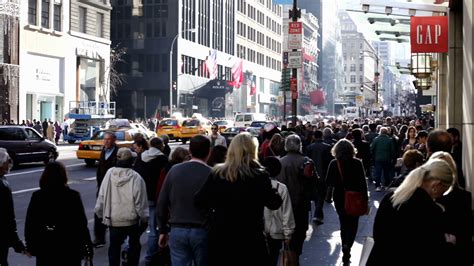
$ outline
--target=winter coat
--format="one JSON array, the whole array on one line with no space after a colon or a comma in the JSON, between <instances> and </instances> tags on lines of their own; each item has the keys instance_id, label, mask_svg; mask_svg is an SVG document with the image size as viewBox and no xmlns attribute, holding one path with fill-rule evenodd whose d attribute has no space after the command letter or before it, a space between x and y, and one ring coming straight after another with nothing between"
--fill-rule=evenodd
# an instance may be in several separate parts
<instances>
[{"instance_id":1,"label":"winter coat","mask_svg":"<svg viewBox=\"0 0 474 266\"><path fill-rule=\"evenodd\" d=\"M111 167L107 172L101 185L95 208L95 212L99 218L102 218L103 223L108 226L117 227L122 227L135 225L139 223L139 219L143 222L147 222L149 215L148 203L146 193L146 187L145 183L140 175L132 169L119 167Z\"/></svg>"},{"instance_id":2,"label":"winter coat","mask_svg":"<svg viewBox=\"0 0 474 266\"><path fill-rule=\"evenodd\" d=\"M395 151L395 147L392 138L385 134L380 134L379 136L375 138L371 144L371 153L373 157L375 162L391 162L394 158Z\"/></svg>"},{"instance_id":3,"label":"winter coat","mask_svg":"<svg viewBox=\"0 0 474 266\"><path fill-rule=\"evenodd\" d=\"M12 193L8 183L4 177L0 177L0 241L0 249L12 247L18 249L22 247L22 244L18 236L13 202Z\"/></svg>"},{"instance_id":4,"label":"winter coat","mask_svg":"<svg viewBox=\"0 0 474 266\"><path fill-rule=\"evenodd\" d=\"M133 169L144 179L146 185L147 193L147 197L149 201L157 201L157 187L161 172L164 167L168 164L168 160L167 156L162 153L159 149L153 147L149 149L138 155L135 161Z\"/></svg>"},{"instance_id":5,"label":"winter coat","mask_svg":"<svg viewBox=\"0 0 474 266\"><path fill-rule=\"evenodd\" d=\"M119 148L118 146L114 146L114 149L112 153L107 160L106 158L105 160L105 148L101 151L99 163L98 168L97 166L96 178L98 186L96 187L100 188L102 181L103 180L105 175L109 169L115 166L116 162L117 152Z\"/></svg>"},{"instance_id":6,"label":"winter coat","mask_svg":"<svg viewBox=\"0 0 474 266\"><path fill-rule=\"evenodd\" d=\"M46 131L47 139L51 141L54 141L55 134L53 125L50 124L47 129Z\"/></svg>"},{"instance_id":7,"label":"winter coat","mask_svg":"<svg viewBox=\"0 0 474 266\"><path fill-rule=\"evenodd\" d=\"M295 229L295 222L293 214L293 210L291 205L291 201L288 192L287 187L282 183L275 180L271 180L272 186L278 193L282 199L282 205L276 210L271 210L267 208L264 209L265 225L265 233L273 239L290 239Z\"/></svg>"},{"instance_id":8,"label":"winter coat","mask_svg":"<svg viewBox=\"0 0 474 266\"><path fill-rule=\"evenodd\" d=\"M61 261L65 266L70 262L79 260L85 256L92 256L92 245L88 228L88 222L80 195L78 192L67 187L53 189L42 189L33 193L27 211L25 223L25 238L28 251L34 256L41 257L43 261L50 261L50 265L53 265L52 261Z\"/></svg>"}]
</instances>

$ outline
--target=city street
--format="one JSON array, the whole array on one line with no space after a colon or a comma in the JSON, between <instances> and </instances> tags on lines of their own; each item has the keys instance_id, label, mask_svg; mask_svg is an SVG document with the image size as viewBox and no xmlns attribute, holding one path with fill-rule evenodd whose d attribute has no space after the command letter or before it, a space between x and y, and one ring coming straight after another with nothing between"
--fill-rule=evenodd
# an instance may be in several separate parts
<instances>
[{"instance_id":1,"label":"city street","mask_svg":"<svg viewBox=\"0 0 474 266\"><path fill-rule=\"evenodd\" d=\"M339 221L333 205L325 204L325 220L323 225L317 227L310 224L303 252L300 260L302 266L311 266L342 265L342 255L340 241ZM64 163L68 169L70 187L81 193L89 223L92 238L93 218L93 210L95 203L96 183L95 179L96 167L87 167L83 161L76 159L75 152L77 145L62 145L58 147L60 154L58 160ZM28 205L33 192L39 189L39 179L44 168L42 164L21 165L18 169L12 171L7 177L12 189L17 221L19 236L23 239L24 222ZM384 193L371 193L371 214L360 218L358 235L352 250L352 262L357 266L365 237L372 234L372 228L378 202ZM34 265L35 259L15 253L10 249L9 263L14 266ZM95 250L94 261L95 265L108 265L107 251L108 245ZM146 234L142 234L142 251L140 265L144 265L144 256L146 248ZM172 150L179 146L188 147L179 143L170 142ZM369 188L372 192L374 187L370 184Z\"/></svg>"}]
</instances>

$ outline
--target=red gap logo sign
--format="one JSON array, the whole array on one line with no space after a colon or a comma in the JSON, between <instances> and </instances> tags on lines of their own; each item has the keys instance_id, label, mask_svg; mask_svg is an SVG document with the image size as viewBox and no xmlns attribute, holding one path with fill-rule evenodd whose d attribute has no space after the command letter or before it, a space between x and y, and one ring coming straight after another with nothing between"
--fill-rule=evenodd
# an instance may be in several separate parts
<instances>
[{"instance_id":1,"label":"red gap logo sign","mask_svg":"<svg viewBox=\"0 0 474 266\"><path fill-rule=\"evenodd\" d=\"M444 53L448 52L448 16L440 16L420 17L412 16L411 19L410 35L411 39L411 53Z\"/></svg>"}]
</instances>

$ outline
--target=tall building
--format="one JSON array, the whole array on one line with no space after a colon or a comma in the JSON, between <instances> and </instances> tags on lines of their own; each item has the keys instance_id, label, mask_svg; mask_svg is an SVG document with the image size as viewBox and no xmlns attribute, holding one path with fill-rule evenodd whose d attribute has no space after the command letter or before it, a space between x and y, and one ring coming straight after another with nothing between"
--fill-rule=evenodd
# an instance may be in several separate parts
<instances>
[{"instance_id":1,"label":"tall building","mask_svg":"<svg viewBox=\"0 0 474 266\"><path fill-rule=\"evenodd\" d=\"M318 88L318 64L317 64L319 53L318 45L319 29L318 19L311 13L304 9L301 12L301 19L298 20L302 22L303 30L302 43L303 45L301 50L303 59L302 58L303 65L298 71L298 92L299 94L297 103L298 107L297 111L298 115L306 115L314 112L318 112L318 107L312 105L310 94ZM291 20L289 17L289 11L293 7L290 5L286 5L282 8L284 9L283 20L283 27L284 37L283 46L286 51L288 51L287 47L288 35L288 24ZM287 104L289 111L291 106L288 104ZM291 69L287 69L286 71L291 71Z\"/></svg>"},{"instance_id":2,"label":"tall building","mask_svg":"<svg viewBox=\"0 0 474 266\"><path fill-rule=\"evenodd\" d=\"M20 6L20 1L16 0L3 0L0 9L0 122L13 120L17 122L19 118L18 113L19 108L18 103L19 79L19 28Z\"/></svg>"},{"instance_id":3,"label":"tall building","mask_svg":"<svg viewBox=\"0 0 474 266\"><path fill-rule=\"evenodd\" d=\"M50 119L54 121L61 121L71 114L96 115L109 116L109 112L98 109L110 109L105 104L109 99L109 84L107 76L110 57L110 42L109 37L110 13L111 7L108 1L98 0L83 1L77 0L62 0L50 1L30 0L24 5L20 22L20 82L19 101L20 105L19 114L20 119Z\"/></svg>"},{"instance_id":4,"label":"tall building","mask_svg":"<svg viewBox=\"0 0 474 266\"><path fill-rule=\"evenodd\" d=\"M237 0L237 7L236 18L237 22L236 43L236 56L243 59L244 79L244 83L240 90L234 90L233 96L234 112L252 112L265 113L271 116L275 116L279 115L279 106L277 101L280 88L280 84L282 65L282 50L283 32L282 21L283 9L281 5L274 4L272 0ZM251 92L254 86L255 93Z\"/></svg>"},{"instance_id":5,"label":"tall building","mask_svg":"<svg viewBox=\"0 0 474 266\"><path fill-rule=\"evenodd\" d=\"M320 55L318 58L318 74L319 86L325 91L327 100L325 105L327 113L334 114L336 90L343 86L343 80L341 36L340 26L338 16L338 1L312 0L300 0L298 4L300 8L305 9L317 17L320 25L320 35L318 41L318 48L320 51Z\"/></svg>"},{"instance_id":6,"label":"tall building","mask_svg":"<svg viewBox=\"0 0 474 266\"><path fill-rule=\"evenodd\" d=\"M343 106L356 106L356 96L364 96L364 105L361 110L363 116L369 115L372 106L375 101L375 77L374 75L377 70L377 56L381 58L369 41L365 38L363 34L358 31L356 25L348 15L347 12L341 11L339 15L341 26L343 60L344 78L344 85L341 90L337 90L338 98L336 114L342 114L341 110ZM379 70L381 68L383 61L378 62Z\"/></svg>"}]
</instances>

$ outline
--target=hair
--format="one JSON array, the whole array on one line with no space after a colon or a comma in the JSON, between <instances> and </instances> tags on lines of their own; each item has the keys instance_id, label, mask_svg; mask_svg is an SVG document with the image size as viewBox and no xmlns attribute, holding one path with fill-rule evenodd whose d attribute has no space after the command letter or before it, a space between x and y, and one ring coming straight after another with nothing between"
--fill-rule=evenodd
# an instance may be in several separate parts
<instances>
[{"instance_id":1,"label":"hair","mask_svg":"<svg viewBox=\"0 0 474 266\"><path fill-rule=\"evenodd\" d=\"M216 174L224 178L230 182L235 182L239 178L252 177L257 170L264 170L258 161L258 141L247 132L244 132L239 134L231 141L224 164L219 165L215 168Z\"/></svg>"},{"instance_id":2,"label":"hair","mask_svg":"<svg viewBox=\"0 0 474 266\"><path fill-rule=\"evenodd\" d=\"M333 133L332 129L328 127L324 128L323 133L323 135L326 139L326 137L331 137Z\"/></svg>"},{"instance_id":3,"label":"hair","mask_svg":"<svg viewBox=\"0 0 474 266\"><path fill-rule=\"evenodd\" d=\"M199 159L205 160L208 156L210 151L210 147L211 145L210 140L206 137L202 135L197 135L191 138L189 146L189 150L192 156Z\"/></svg>"},{"instance_id":4,"label":"hair","mask_svg":"<svg viewBox=\"0 0 474 266\"><path fill-rule=\"evenodd\" d=\"M280 160L276 157L272 156L268 156L263 160L262 164L266 169L270 176L271 177L275 177L279 175L281 171L282 166Z\"/></svg>"},{"instance_id":5,"label":"hair","mask_svg":"<svg viewBox=\"0 0 474 266\"><path fill-rule=\"evenodd\" d=\"M458 138L460 137L460 133L458 129L456 128L448 128L446 131L454 137L458 137Z\"/></svg>"},{"instance_id":6,"label":"hair","mask_svg":"<svg viewBox=\"0 0 474 266\"><path fill-rule=\"evenodd\" d=\"M399 136L402 136L403 134L403 137L406 137L406 134L408 130L408 127L406 125L402 125L399 130Z\"/></svg>"},{"instance_id":7,"label":"hair","mask_svg":"<svg viewBox=\"0 0 474 266\"><path fill-rule=\"evenodd\" d=\"M284 139L279 133L277 133L273 135L273 136L270 140L270 147L274 153L276 155L280 155L283 150L282 147L283 147Z\"/></svg>"},{"instance_id":8,"label":"hair","mask_svg":"<svg viewBox=\"0 0 474 266\"><path fill-rule=\"evenodd\" d=\"M150 140L150 146L155 148L160 149L164 146L164 142L161 138L157 137L155 137Z\"/></svg>"},{"instance_id":9,"label":"hair","mask_svg":"<svg viewBox=\"0 0 474 266\"><path fill-rule=\"evenodd\" d=\"M387 127L381 127L380 130L380 134L388 135L389 133L389 128Z\"/></svg>"},{"instance_id":10,"label":"hair","mask_svg":"<svg viewBox=\"0 0 474 266\"><path fill-rule=\"evenodd\" d=\"M0 148L0 165L2 165L7 162L8 162L10 158L8 153L6 149L4 148Z\"/></svg>"},{"instance_id":11,"label":"hair","mask_svg":"<svg viewBox=\"0 0 474 266\"><path fill-rule=\"evenodd\" d=\"M458 181L457 168L456 163L453 158L448 152L439 151L434 153L433 153L430 158L430 160L435 159L439 159L443 160L448 163L449 166L453 172L454 182L455 185L458 185ZM446 192L449 193L449 192L451 189Z\"/></svg>"},{"instance_id":12,"label":"hair","mask_svg":"<svg viewBox=\"0 0 474 266\"><path fill-rule=\"evenodd\" d=\"M146 139L142 138L137 138L136 140L135 138L134 144L135 144L141 147L145 150L148 150L149 149L149 145Z\"/></svg>"},{"instance_id":13,"label":"hair","mask_svg":"<svg viewBox=\"0 0 474 266\"><path fill-rule=\"evenodd\" d=\"M406 151L403 155L403 162L406 167L406 168L411 170L416 168L418 166L417 164L421 165L424 161L424 156L420 151L413 149Z\"/></svg>"},{"instance_id":14,"label":"hair","mask_svg":"<svg viewBox=\"0 0 474 266\"><path fill-rule=\"evenodd\" d=\"M451 187L454 181L454 172L446 161L439 159L431 159L423 165L411 171L399 187L395 191L391 198L392 203L393 207L398 209L401 205L410 199L417 188L422 187L423 181L433 179L441 181L443 184Z\"/></svg>"},{"instance_id":15,"label":"hair","mask_svg":"<svg viewBox=\"0 0 474 266\"><path fill-rule=\"evenodd\" d=\"M320 130L318 129L314 131L313 134L314 139L322 139L323 137L323 132Z\"/></svg>"},{"instance_id":16,"label":"hair","mask_svg":"<svg viewBox=\"0 0 474 266\"><path fill-rule=\"evenodd\" d=\"M368 125L364 125L363 124L362 129L364 132L365 133L369 131L369 126Z\"/></svg>"},{"instance_id":17,"label":"hair","mask_svg":"<svg viewBox=\"0 0 474 266\"><path fill-rule=\"evenodd\" d=\"M429 153L433 153L438 151L442 151L450 153L452 150L452 138L450 134L447 131L438 129L433 131L429 133L427 140L427 149Z\"/></svg>"},{"instance_id":18,"label":"hair","mask_svg":"<svg viewBox=\"0 0 474 266\"><path fill-rule=\"evenodd\" d=\"M177 163L179 163L190 160L191 158L191 154L188 149L186 149L182 147L176 147L171 155L171 161Z\"/></svg>"},{"instance_id":19,"label":"hair","mask_svg":"<svg viewBox=\"0 0 474 266\"><path fill-rule=\"evenodd\" d=\"M370 131L375 132L377 128L377 124L373 123L370 123L369 126Z\"/></svg>"},{"instance_id":20,"label":"hair","mask_svg":"<svg viewBox=\"0 0 474 266\"><path fill-rule=\"evenodd\" d=\"M163 141L164 145L168 144L170 139L169 140L169 136L166 134L161 135L160 137Z\"/></svg>"},{"instance_id":21,"label":"hair","mask_svg":"<svg viewBox=\"0 0 474 266\"><path fill-rule=\"evenodd\" d=\"M362 140L363 138L363 131L359 128L357 128L352 130L352 136L354 140Z\"/></svg>"},{"instance_id":22,"label":"hair","mask_svg":"<svg viewBox=\"0 0 474 266\"><path fill-rule=\"evenodd\" d=\"M415 134L415 139L417 135L417 131L415 127L414 126L410 126L410 128L409 126L406 132L406 139L409 139L409 132L412 130L414 130Z\"/></svg>"},{"instance_id":23,"label":"hair","mask_svg":"<svg viewBox=\"0 0 474 266\"><path fill-rule=\"evenodd\" d=\"M116 138L117 138L115 133L111 131L106 131L104 134L104 139L106 134L107 135L108 135L112 137L112 139L116 140Z\"/></svg>"},{"instance_id":24,"label":"hair","mask_svg":"<svg viewBox=\"0 0 474 266\"><path fill-rule=\"evenodd\" d=\"M293 135L288 136L285 141L285 150L288 152L301 152L302 150L302 145L300 137L296 134L291 134Z\"/></svg>"},{"instance_id":25,"label":"hair","mask_svg":"<svg viewBox=\"0 0 474 266\"><path fill-rule=\"evenodd\" d=\"M356 153L356 150L354 146L349 140L345 139L340 139L334 146L331 151L332 154L336 159L341 160L353 158Z\"/></svg>"},{"instance_id":26,"label":"hair","mask_svg":"<svg viewBox=\"0 0 474 266\"><path fill-rule=\"evenodd\" d=\"M44 170L41 176L39 181L39 185L41 189L56 189L63 188L67 186L68 179L66 169L63 164L57 161L53 161L55 162L50 162L46 165Z\"/></svg>"},{"instance_id":27,"label":"hair","mask_svg":"<svg viewBox=\"0 0 474 266\"><path fill-rule=\"evenodd\" d=\"M219 145L215 145L211 150L210 155L207 161L207 164L212 167L218 164L225 162L225 160L227 152L227 148L225 146Z\"/></svg>"}]
</instances>

